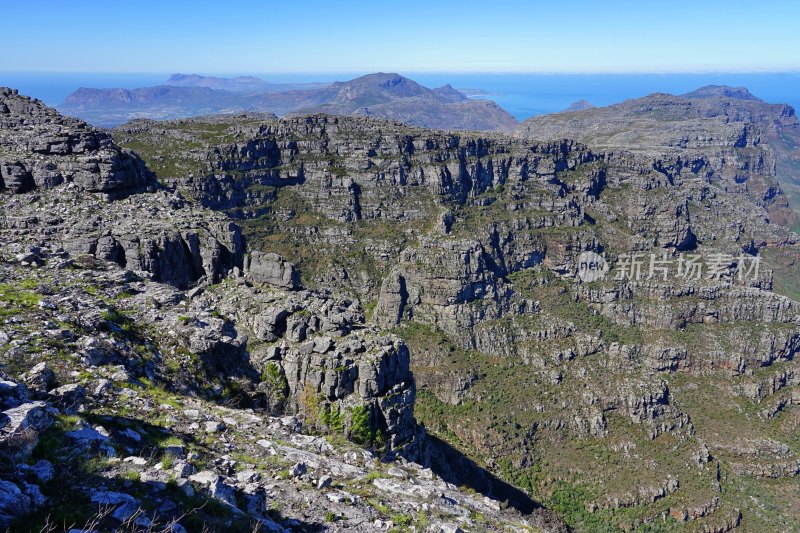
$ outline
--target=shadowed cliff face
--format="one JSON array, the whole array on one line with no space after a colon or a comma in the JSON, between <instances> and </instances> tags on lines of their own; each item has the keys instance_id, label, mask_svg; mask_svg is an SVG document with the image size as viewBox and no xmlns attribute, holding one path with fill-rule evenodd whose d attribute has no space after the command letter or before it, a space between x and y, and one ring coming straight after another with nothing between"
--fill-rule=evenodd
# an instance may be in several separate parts
<instances>
[{"instance_id":1,"label":"shadowed cliff face","mask_svg":"<svg viewBox=\"0 0 800 533\"><path fill-rule=\"evenodd\" d=\"M789 399L796 383L795 356L799 340L797 304L782 294L793 294L798 280L779 269L797 250L797 236L782 225L787 199L778 183L778 161L759 113L708 98L698 99L657 96L636 105L654 115L636 132L615 126L612 110L596 119L576 119L575 131L597 131L604 143L438 132L360 117L308 116L278 120L250 115L168 122L137 121L114 130L116 142L136 149L160 177L195 200L238 219L252 249L278 253L298 269L303 286L338 290L362 301L367 321L391 328L407 344L418 389L414 413L428 431L549 507L577 529L631 529L658 522L673 530L794 527L790 508L774 499L791 487L798 450L792 434L797 419ZM588 263L608 265L602 276L583 278L580 268ZM540 121L561 128L561 115ZM755 507L769 500L769 517ZM686 261L701 265L687 276ZM673 122L673 107L683 114Z\"/></svg>"}]
</instances>

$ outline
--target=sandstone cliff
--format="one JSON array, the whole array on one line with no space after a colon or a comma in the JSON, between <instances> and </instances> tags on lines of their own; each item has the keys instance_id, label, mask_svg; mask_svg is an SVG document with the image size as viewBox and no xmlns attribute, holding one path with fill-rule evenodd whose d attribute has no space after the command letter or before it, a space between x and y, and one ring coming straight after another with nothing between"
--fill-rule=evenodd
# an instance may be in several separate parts
<instances>
[{"instance_id":1,"label":"sandstone cliff","mask_svg":"<svg viewBox=\"0 0 800 533\"><path fill-rule=\"evenodd\" d=\"M368 323L359 301L331 291L303 289L296 267L277 254L248 251L240 228L226 215L209 209L158 182L138 156L116 145L110 136L7 89L0 89L0 156L4 188L0 192L0 437L0 526L20 530L66 526L168 531L211 530L259 527L269 531L310 530L373 531L419 523L438 530L487 522L499 527L560 529L558 521L543 513L523 515L491 499L466 493L427 468L432 451L413 415L416 391L408 347L399 337Z\"/></svg>"},{"instance_id":2,"label":"sandstone cliff","mask_svg":"<svg viewBox=\"0 0 800 533\"><path fill-rule=\"evenodd\" d=\"M251 115L161 123L138 121L114 130L119 144L137 147L161 179L209 207L238 219L252 249L276 253L294 264L305 287L342 291L365 302L367 320L393 329L407 343L418 389L415 413L432 433L454 444L506 479L556 508L576 527L634 528L661 522L676 530L727 530L739 524L757 528L786 521L788 507L764 518L739 491L750 483L774 495L754 472L781 475L780 487L790 485L796 453L789 433L794 414L785 412L795 379L794 361L800 335L796 303L772 289L791 295L797 280L780 268L786 257L796 253L797 236L782 225L789 217L775 153L759 115L726 116L689 110L684 124L695 128L685 142L670 140L680 126L652 119L643 141L626 148L625 131L617 144L438 132L373 119L314 116L277 120ZM591 251L611 266L606 278L583 282L579 275L581 255ZM706 264L701 276L678 275L678 263L691 257ZM658 96L657 105L685 109L695 101ZM759 256L760 269L746 277L736 268ZM636 253L645 261L637 278L625 264ZM649 272L651 257L654 266L671 264L672 273ZM761 418L762 403L781 416ZM721 479L728 468L740 473ZM180 158L168 156L182 145Z\"/></svg>"}]
</instances>

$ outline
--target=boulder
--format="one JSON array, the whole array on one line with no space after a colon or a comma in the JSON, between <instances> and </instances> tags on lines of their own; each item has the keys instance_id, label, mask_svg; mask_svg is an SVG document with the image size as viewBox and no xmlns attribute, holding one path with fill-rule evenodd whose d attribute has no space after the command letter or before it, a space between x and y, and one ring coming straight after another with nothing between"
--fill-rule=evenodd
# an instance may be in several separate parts
<instances>
[{"instance_id":1,"label":"boulder","mask_svg":"<svg viewBox=\"0 0 800 533\"><path fill-rule=\"evenodd\" d=\"M45 500L41 493L38 486L23 482L21 487L9 481L0 480L0 528L8 528L11 522L15 519L29 514L33 512L40 506L44 504Z\"/></svg>"},{"instance_id":2,"label":"boulder","mask_svg":"<svg viewBox=\"0 0 800 533\"><path fill-rule=\"evenodd\" d=\"M29 429L37 432L45 429L51 425L52 421L52 417L45 402L38 401L23 404L18 407L3 411L3 416L7 423L2 429L2 433L6 435L17 434Z\"/></svg>"},{"instance_id":3,"label":"boulder","mask_svg":"<svg viewBox=\"0 0 800 533\"><path fill-rule=\"evenodd\" d=\"M40 362L23 375L22 379L24 382L31 390L43 393L47 392L55 383L56 377L54 373L49 367L46 362Z\"/></svg>"},{"instance_id":4,"label":"boulder","mask_svg":"<svg viewBox=\"0 0 800 533\"><path fill-rule=\"evenodd\" d=\"M77 413L85 400L86 394L85 387L79 384L69 384L57 388L51 391L48 396L53 405L57 407L67 414L73 414Z\"/></svg>"},{"instance_id":5,"label":"boulder","mask_svg":"<svg viewBox=\"0 0 800 533\"><path fill-rule=\"evenodd\" d=\"M284 260L280 255L273 253L264 253L257 251L252 251L245 259L244 266L245 276L255 283L261 283L284 289L293 290L300 288L300 279L299 272L292 263Z\"/></svg>"}]
</instances>

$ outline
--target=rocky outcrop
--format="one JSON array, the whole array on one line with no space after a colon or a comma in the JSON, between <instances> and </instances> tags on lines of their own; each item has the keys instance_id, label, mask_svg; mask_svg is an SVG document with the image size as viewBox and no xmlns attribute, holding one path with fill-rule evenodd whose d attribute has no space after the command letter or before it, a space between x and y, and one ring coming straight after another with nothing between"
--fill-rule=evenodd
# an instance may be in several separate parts
<instances>
[{"instance_id":1,"label":"rocky outcrop","mask_svg":"<svg viewBox=\"0 0 800 533\"><path fill-rule=\"evenodd\" d=\"M397 337L382 335L376 328L365 325L365 318L357 303L333 298L331 294L302 291L291 291L238 285L210 289L192 301L192 308L199 313L210 307L217 307L229 316L236 317L236 339L246 344L248 354L245 359L217 349L213 352L228 374L239 374L247 367L254 369L260 393L265 394L271 408L278 412L299 413L309 420L318 418L324 411L340 419L345 433L351 434L356 423L353 418L359 410L366 413L367 431L381 433L387 440L388 447L412 460L423 460L424 439L412 416L416 393L415 382L410 370L409 350ZM209 338L209 326L215 325L227 333L229 346L234 344L232 324L217 323L212 319L199 317L182 327L189 339ZM189 340L193 352L198 353L198 340Z\"/></svg>"},{"instance_id":2,"label":"rocky outcrop","mask_svg":"<svg viewBox=\"0 0 800 533\"><path fill-rule=\"evenodd\" d=\"M766 410L793 408L772 393L795 386L798 312L791 300L771 292L787 278L771 274L774 254L790 257L798 237L780 225L786 198L777 181L777 160L764 125L732 110L709 117L697 112L719 104L696 105L658 96L639 115L685 113L674 122L653 118L641 132L608 130L616 121L575 126L586 146L558 135L541 139L432 132L364 118L304 117L275 120L255 117L199 119L179 124L132 123L115 131L116 139L146 147L155 162L167 157L170 143L202 142L186 125L225 132L220 141L188 154L180 163L193 177L170 174L179 190L242 220L251 249L279 253L302 273L305 288L324 288L365 302L367 320L392 328L405 340L419 391L417 412L431 432L472 451L508 480L548 493L575 474L605 481L612 471L622 473L607 485L580 485L593 493L591 501L635 506L645 521L668 520L664 508L685 509L699 527L715 528L732 516L733 504L723 487L737 486L739 478L720 479L717 469L758 462L728 453L720 436L732 433L726 421L751 428ZM265 345L253 349L253 360L283 370L294 402L307 379L330 405L346 406L358 393L338 399L342 387L357 389L352 375L340 375L350 356L336 337L320 331L297 307L264 302L242 331ZM709 264L717 257L718 274L689 277L676 269L690 258ZM600 277L582 280L579 267L586 253L607 268ZM747 279L734 266L760 255L760 270ZM793 465L794 457L776 456L758 464ZM693 456L702 441L710 458L699 466ZM636 524L610 519L609 529L637 528ZM636 279L627 261L632 255L642 261ZM567 113L573 121L601 109ZM731 411L730 406L759 401L765 403ZM359 325L347 336L363 338ZM657 267L671 264L667 278ZM597 144L594 133L611 136Z\"/></svg>"},{"instance_id":3,"label":"rocky outcrop","mask_svg":"<svg viewBox=\"0 0 800 533\"><path fill-rule=\"evenodd\" d=\"M782 194L774 195L778 182L789 186L797 177L790 168L791 148L798 146L794 139L798 131L798 121L793 108L782 104L769 104L738 88L709 86L681 96L655 94L606 107L593 108L532 118L517 127L516 134L525 138L541 140L568 138L577 139L595 148L635 154L645 163L649 160L657 170L669 178L688 169L713 181L720 182L727 191L747 194L757 203L767 208L774 219L787 224L796 217Z\"/></svg>"},{"instance_id":4,"label":"rocky outcrop","mask_svg":"<svg viewBox=\"0 0 800 533\"><path fill-rule=\"evenodd\" d=\"M16 91L8 88L0 88L0 157L0 185L16 193L24 193L36 189L49 189L65 183L73 183L83 191L118 194L133 191L155 183L154 178L139 157L114 145L109 135L95 130L82 121L63 117L41 103L19 95Z\"/></svg>"},{"instance_id":5,"label":"rocky outcrop","mask_svg":"<svg viewBox=\"0 0 800 533\"><path fill-rule=\"evenodd\" d=\"M108 135L94 130L83 122L62 117L39 102L30 100L6 89L1 89L0 96L8 111L0 117L0 163L6 188L18 195L6 199L0 226L21 238L17 245L45 240L73 256L89 255L180 287L188 287L203 278L216 283L234 266L242 267L244 244L239 228L224 217L196 217L180 195L156 187L154 177L139 159L116 146ZM107 192L107 197L91 201L87 194ZM36 204L31 205L31 198L19 195L27 192L36 194ZM46 167L50 173L45 180L38 171ZM146 185L152 192L143 192Z\"/></svg>"},{"instance_id":6,"label":"rocky outcrop","mask_svg":"<svg viewBox=\"0 0 800 533\"><path fill-rule=\"evenodd\" d=\"M32 207L24 197L10 197L5 202L5 218L0 221L0 226L21 237L15 245L18 251L31 246L44 236L51 244L50 253L67 253L73 257L90 256L102 261L109 261L145 276L183 288L189 287L203 278L211 282L218 282L234 267L242 267L244 244L240 229L225 218L210 216L200 221L190 211L181 197L163 190L131 196L107 203L89 204L80 190L67 187L39 195L38 205Z\"/></svg>"},{"instance_id":7,"label":"rocky outcrop","mask_svg":"<svg viewBox=\"0 0 800 533\"><path fill-rule=\"evenodd\" d=\"M271 253L262 253L258 251L254 251L246 256L244 263L244 269L245 275L255 283L261 283L280 288L292 290L300 287L299 273L293 264L290 263L277 254Z\"/></svg>"}]
</instances>

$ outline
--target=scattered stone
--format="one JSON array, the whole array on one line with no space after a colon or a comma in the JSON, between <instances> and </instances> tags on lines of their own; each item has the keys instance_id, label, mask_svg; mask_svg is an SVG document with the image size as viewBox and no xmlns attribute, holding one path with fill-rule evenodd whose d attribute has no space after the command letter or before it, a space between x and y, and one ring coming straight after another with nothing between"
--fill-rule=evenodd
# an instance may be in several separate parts
<instances>
[{"instance_id":1,"label":"scattered stone","mask_svg":"<svg viewBox=\"0 0 800 533\"><path fill-rule=\"evenodd\" d=\"M55 383L56 379L54 372L49 367L46 362L40 362L23 375L22 379L27 386L32 390L43 393L47 392Z\"/></svg>"},{"instance_id":2,"label":"scattered stone","mask_svg":"<svg viewBox=\"0 0 800 533\"><path fill-rule=\"evenodd\" d=\"M74 414L78 412L85 401L86 393L85 387L79 384L68 384L49 391L48 397L53 404L67 414Z\"/></svg>"},{"instance_id":3,"label":"scattered stone","mask_svg":"<svg viewBox=\"0 0 800 533\"><path fill-rule=\"evenodd\" d=\"M307 470L307 467L305 463L296 463L290 470L292 477L299 477L306 474Z\"/></svg>"},{"instance_id":4,"label":"scattered stone","mask_svg":"<svg viewBox=\"0 0 800 533\"><path fill-rule=\"evenodd\" d=\"M2 429L3 434L17 434L28 429L38 432L42 431L51 425L52 421L52 417L45 402L39 401L25 403L17 407L3 411L3 419L7 421L6 425Z\"/></svg>"},{"instance_id":5,"label":"scattered stone","mask_svg":"<svg viewBox=\"0 0 800 533\"><path fill-rule=\"evenodd\" d=\"M209 421L205 423L205 433L217 433L223 431L225 428L225 424L221 422L217 421Z\"/></svg>"}]
</instances>

